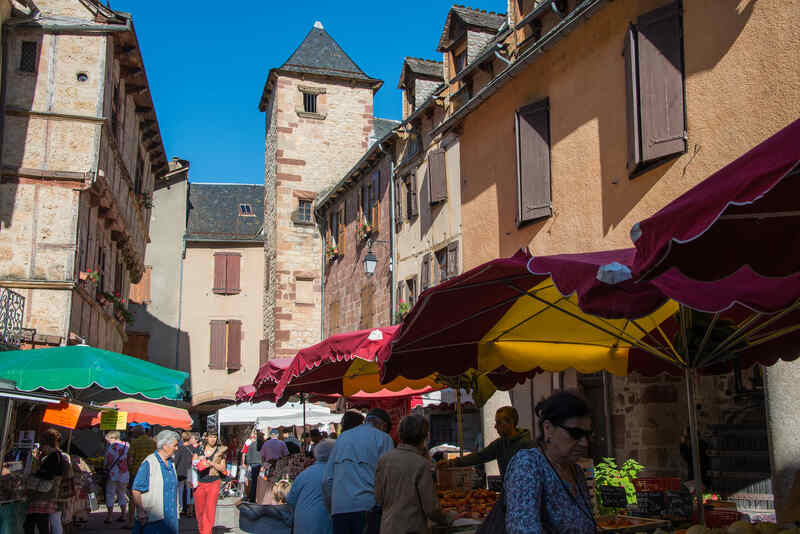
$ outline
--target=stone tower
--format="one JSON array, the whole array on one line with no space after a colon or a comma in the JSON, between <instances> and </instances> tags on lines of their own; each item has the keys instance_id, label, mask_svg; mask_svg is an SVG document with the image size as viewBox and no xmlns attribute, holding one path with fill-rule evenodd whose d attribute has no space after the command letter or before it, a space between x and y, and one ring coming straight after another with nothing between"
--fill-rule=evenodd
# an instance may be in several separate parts
<instances>
[{"instance_id":1,"label":"stone tower","mask_svg":"<svg viewBox=\"0 0 800 534\"><path fill-rule=\"evenodd\" d=\"M301 44L281 67L270 70L258 109L266 113L265 170L265 217L264 221L266 266L265 273L264 336L268 358L293 357L299 349L321 340L321 313L322 239L313 215L314 198L342 178L366 150L373 131L373 96L384 82L366 75L324 29L321 23L316 22Z\"/></svg>"}]
</instances>

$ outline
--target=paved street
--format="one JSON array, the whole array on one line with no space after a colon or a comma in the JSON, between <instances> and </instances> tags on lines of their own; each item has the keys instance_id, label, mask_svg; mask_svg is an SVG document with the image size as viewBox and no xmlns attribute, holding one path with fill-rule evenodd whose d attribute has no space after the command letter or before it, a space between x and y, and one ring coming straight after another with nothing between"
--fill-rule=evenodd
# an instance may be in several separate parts
<instances>
[{"instance_id":1,"label":"paved street","mask_svg":"<svg viewBox=\"0 0 800 534\"><path fill-rule=\"evenodd\" d=\"M131 532L130 530L122 527L122 523L114 522L110 524L103 523L106 516L105 509L90 515L88 526L80 529L75 534L118 534ZM180 524L180 533L194 533L198 532L196 520L192 519L181 519ZM214 534L220 534L227 531L222 528L216 528ZM114 515L115 521L119 513L118 508Z\"/></svg>"}]
</instances>

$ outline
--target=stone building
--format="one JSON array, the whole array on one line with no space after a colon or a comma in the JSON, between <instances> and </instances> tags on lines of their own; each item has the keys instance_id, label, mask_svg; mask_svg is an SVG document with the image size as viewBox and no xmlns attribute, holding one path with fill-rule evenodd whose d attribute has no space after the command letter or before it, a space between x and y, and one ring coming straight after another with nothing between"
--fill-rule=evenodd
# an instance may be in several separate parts
<instances>
[{"instance_id":1,"label":"stone building","mask_svg":"<svg viewBox=\"0 0 800 534\"><path fill-rule=\"evenodd\" d=\"M374 137L373 96L383 83L367 75L355 64L319 23L315 25L284 65L270 70L258 108L265 113L266 134L265 151L265 236L266 274L264 310L264 336L267 341L269 357L291 357L300 349L321 339L321 320L323 240L313 218L313 203L318 194L346 175L369 147L370 139Z\"/></svg>"},{"instance_id":2,"label":"stone building","mask_svg":"<svg viewBox=\"0 0 800 534\"><path fill-rule=\"evenodd\" d=\"M180 286L180 299L178 324L179 362L189 366L191 392L191 410L201 414L209 414L232 402L238 387L251 381L266 358L266 345L262 341L262 305L264 297L264 187L259 185L191 183L188 188L188 196Z\"/></svg>"},{"instance_id":3,"label":"stone building","mask_svg":"<svg viewBox=\"0 0 800 534\"><path fill-rule=\"evenodd\" d=\"M324 269L322 302L324 322L323 338L338 333L384 326L392 324L393 251L392 228L392 170L396 139L392 129L399 124L393 121L375 119L375 142L356 164L330 191L318 198L315 204L315 213L324 234ZM374 273L366 274L364 263L369 253L376 263Z\"/></svg>"},{"instance_id":4,"label":"stone building","mask_svg":"<svg viewBox=\"0 0 800 534\"><path fill-rule=\"evenodd\" d=\"M131 15L114 11L95 0L37 0L35 10L17 11L4 25L3 105L2 178L0 185L0 285L16 289L26 297L24 323L31 346L56 345L84 338L90 345L119 352L124 347L126 321L129 316L124 300L130 283L139 281L143 275L154 184L169 170Z\"/></svg>"},{"instance_id":5,"label":"stone building","mask_svg":"<svg viewBox=\"0 0 800 534\"><path fill-rule=\"evenodd\" d=\"M640 0L574 2L508 1L508 14L493 17L495 37L477 36L478 47L468 44L476 24L461 16L462 8L452 9L438 47L445 55L446 88L441 92L446 115L428 134L434 139L459 135L462 259L464 270L527 246L536 255L584 252L631 246L629 228L800 116L798 49L795 28L799 3L772 1L741 4ZM598 445L620 458L637 457L653 474L676 475L685 469L678 453L680 430L686 425L685 389L680 382L666 377L613 379L567 373L560 375L545 374L513 391L512 397L527 426L535 424L531 405L557 387L580 385L598 408L604 405L603 396L611 399L612 442ZM798 364L781 363L767 371L768 411L776 424L769 426L776 499L781 500L797 467L799 421L769 406L796 406L798 389L788 381L797 375ZM707 431L709 423L735 421L758 396L756 377L731 376L700 378L702 430ZM751 420L764 421L763 391L760 408L747 411ZM596 426L606 426L600 409L594 416ZM504 404L502 395L491 401Z\"/></svg>"}]
</instances>

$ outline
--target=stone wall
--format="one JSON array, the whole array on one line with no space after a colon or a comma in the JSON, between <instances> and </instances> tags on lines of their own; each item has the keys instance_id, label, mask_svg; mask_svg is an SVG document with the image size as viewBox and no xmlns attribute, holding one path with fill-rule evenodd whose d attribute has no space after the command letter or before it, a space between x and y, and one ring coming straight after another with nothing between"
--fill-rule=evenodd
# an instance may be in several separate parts
<instances>
[{"instance_id":1,"label":"stone wall","mask_svg":"<svg viewBox=\"0 0 800 534\"><path fill-rule=\"evenodd\" d=\"M373 126L372 89L356 83L278 75L275 81L273 111L267 127L266 204L268 226L274 229L274 239L269 239L265 249L269 260L271 286L268 293L266 316L273 314L274 320L267 319L265 338L271 340L270 357L294 356L298 349L317 342L321 336L321 289L322 239L314 223L297 222L296 213L300 200L314 200L319 193L338 181L366 151ZM318 93L316 115L303 112L303 89ZM298 299L299 293L307 296ZM271 134L275 141L270 143Z\"/></svg>"},{"instance_id":2,"label":"stone wall","mask_svg":"<svg viewBox=\"0 0 800 534\"><path fill-rule=\"evenodd\" d=\"M392 273L390 268L391 258L391 155L384 155L372 168L360 174L359 178L352 183L349 188L328 205L328 209L322 214L325 221L329 220L330 213L339 209L342 202L346 203L346 224L344 248L339 249L341 256L327 263L324 283L325 299L325 336L366 328L387 326L393 323L391 309ZM374 276L368 276L364 273L363 260L369 249L367 240L360 240L357 235L359 190L364 180L368 180L374 171L380 172L379 200L380 204L380 215L379 232L370 236L374 241L372 250L378 261ZM362 298L362 291L367 288L372 291L372 307L365 315L368 319L367 323L362 323L362 306L366 305ZM338 309L338 317L333 316Z\"/></svg>"}]
</instances>

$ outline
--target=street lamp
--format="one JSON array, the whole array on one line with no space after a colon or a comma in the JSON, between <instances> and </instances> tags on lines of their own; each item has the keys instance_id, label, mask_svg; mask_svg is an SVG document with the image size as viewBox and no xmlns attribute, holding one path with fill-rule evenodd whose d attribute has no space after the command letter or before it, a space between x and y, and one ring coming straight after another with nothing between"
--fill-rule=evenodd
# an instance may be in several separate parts
<instances>
[{"instance_id":1,"label":"street lamp","mask_svg":"<svg viewBox=\"0 0 800 534\"><path fill-rule=\"evenodd\" d=\"M364 258L363 263L364 271L367 276L371 276L374 274L377 264L377 258L371 249L371 245L370 248L366 254Z\"/></svg>"}]
</instances>

